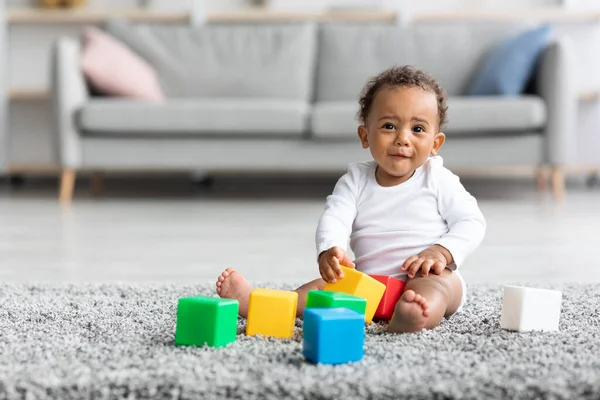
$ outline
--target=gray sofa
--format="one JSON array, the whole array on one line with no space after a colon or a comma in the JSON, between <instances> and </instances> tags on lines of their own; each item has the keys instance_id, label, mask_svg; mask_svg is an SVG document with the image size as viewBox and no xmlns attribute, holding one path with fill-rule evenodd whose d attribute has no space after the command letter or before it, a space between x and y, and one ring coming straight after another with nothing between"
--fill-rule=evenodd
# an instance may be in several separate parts
<instances>
[{"instance_id":1,"label":"gray sofa","mask_svg":"<svg viewBox=\"0 0 600 400\"><path fill-rule=\"evenodd\" d=\"M183 26L132 25L122 21L110 21L105 29L151 63L157 71L167 100L159 104L92 95L78 66L79 41L64 37L54 45L52 82L56 125L62 169L61 201L70 201L76 173L80 171L143 170L210 170L344 171L349 162L369 159L371 155L360 147L356 134L357 97L367 78L394 64L411 64L426 70L439 79L449 95L447 141L441 153L450 168L488 169L498 167L549 167L554 169L553 181L557 195L563 190L564 145L574 133L577 101L566 42L554 41L542 54L527 94L516 97L467 97L464 93L487 52L502 39L527 27L517 23L476 23L420 24L408 27L366 24L279 24Z\"/></svg>"}]
</instances>

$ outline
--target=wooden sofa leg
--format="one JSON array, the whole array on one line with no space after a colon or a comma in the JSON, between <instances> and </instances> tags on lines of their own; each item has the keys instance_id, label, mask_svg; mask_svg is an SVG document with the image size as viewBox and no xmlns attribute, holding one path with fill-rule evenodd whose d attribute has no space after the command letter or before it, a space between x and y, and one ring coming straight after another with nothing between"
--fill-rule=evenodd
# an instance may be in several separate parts
<instances>
[{"instance_id":1,"label":"wooden sofa leg","mask_svg":"<svg viewBox=\"0 0 600 400\"><path fill-rule=\"evenodd\" d=\"M565 187L565 183L566 179L564 169L561 167L554 167L552 171L552 178L551 176L553 192L555 200L559 201L563 200L566 192Z\"/></svg>"},{"instance_id":2,"label":"wooden sofa leg","mask_svg":"<svg viewBox=\"0 0 600 400\"><path fill-rule=\"evenodd\" d=\"M103 172L93 172L91 176L91 187L92 193L94 196L98 196L102 194L104 185L104 176Z\"/></svg>"},{"instance_id":3,"label":"wooden sofa leg","mask_svg":"<svg viewBox=\"0 0 600 400\"><path fill-rule=\"evenodd\" d=\"M547 172L545 167L540 166L537 170L536 177L536 184L538 192L543 192L547 191L548 187L548 179Z\"/></svg>"},{"instance_id":4,"label":"wooden sofa leg","mask_svg":"<svg viewBox=\"0 0 600 400\"><path fill-rule=\"evenodd\" d=\"M61 174L60 183L59 202L63 204L67 204L71 203L73 195L76 173L74 169L64 169Z\"/></svg>"},{"instance_id":5,"label":"wooden sofa leg","mask_svg":"<svg viewBox=\"0 0 600 400\"><path fill-rule=\"evenodd\" d=\"M588 188L592 188L597 184L599 180L600 172L598 169L594 169L589 172L586 179L586 185Z\"/></svg>"}]
</instances>

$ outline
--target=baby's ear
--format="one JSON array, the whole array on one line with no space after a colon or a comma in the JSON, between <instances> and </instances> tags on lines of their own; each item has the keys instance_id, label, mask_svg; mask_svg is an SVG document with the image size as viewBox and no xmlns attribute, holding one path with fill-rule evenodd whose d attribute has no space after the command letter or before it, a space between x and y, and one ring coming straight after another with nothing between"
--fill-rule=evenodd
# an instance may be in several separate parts
<instances>
[{"instance_id":1,"label":"baby's ear","mask_svg":"<svg viewBox=\"0 0 600 400\"><path fill-rule=\"evenodd\" d=\"M444 133L440 132L439 132L435 135L432 148L431 153L432 156L436 156L444 143L446 138Z\"/></svg>"},{"instance_id":2,"label":"baby's ear","mask_svg":"<svg viewBox=\"0 0 600 400\"><path fill-rule=\"evenodd\" d=\"M361 142L363 148L366 149L369 147L367 136L367 130L365 126L364 125L360 125L358 128L358 136Z\"/></svg>"}]
</instances>

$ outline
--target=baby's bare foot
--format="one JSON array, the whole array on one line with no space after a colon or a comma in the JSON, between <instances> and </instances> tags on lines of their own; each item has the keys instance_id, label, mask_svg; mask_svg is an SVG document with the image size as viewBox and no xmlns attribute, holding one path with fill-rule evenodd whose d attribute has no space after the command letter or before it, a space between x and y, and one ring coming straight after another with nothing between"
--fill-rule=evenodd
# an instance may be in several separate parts
<instances>
[{"instance_id":1,"label":"baby's bare foot","mask_svg":"<svg viewBox=\"0 0 600 400\"><path fill-rule=\"evenodd\" d=\"M389 332L396 333L417 332L423 329L429 315L429 311L427 301L425 298L411 290L406 290L401 297L396 305L395 311L390 323Z\"/></svg>"},{"instance_id":2,"label":"baby's bare foot","mask_svg":"<svg viewBox=\"0 0 600 400\"><path fill-rule=\"evenodd\" d=\"M239 301L239 314L243 317L247 317L250 292L254 289L241 274L232 268L227 268L218 278L216 285L217 292L221 298L225 298L234 299Z\"/></svg>"}]
</instances>

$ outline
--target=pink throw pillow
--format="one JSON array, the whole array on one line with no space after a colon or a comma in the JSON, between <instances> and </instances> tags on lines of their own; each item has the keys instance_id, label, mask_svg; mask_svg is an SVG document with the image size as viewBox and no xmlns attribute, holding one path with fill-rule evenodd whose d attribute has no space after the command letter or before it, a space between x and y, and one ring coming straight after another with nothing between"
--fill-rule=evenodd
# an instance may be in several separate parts
<instances>
[{"instance_id":1,"label":"pink throw pillow","mask_svg":"<svg viewBox=\"0 0 600 400\"><path fill-rule=\"evenodd\" d=\"M122 43L106 33L94 27L87 27L83 34L83 47L80 62L80 66L86 78L97 91L106 95L127 97L146 101L159 102L163 100L164 96L160 87L155 70L144 60L133 52Z\"/></svg>"}]
</instances>

